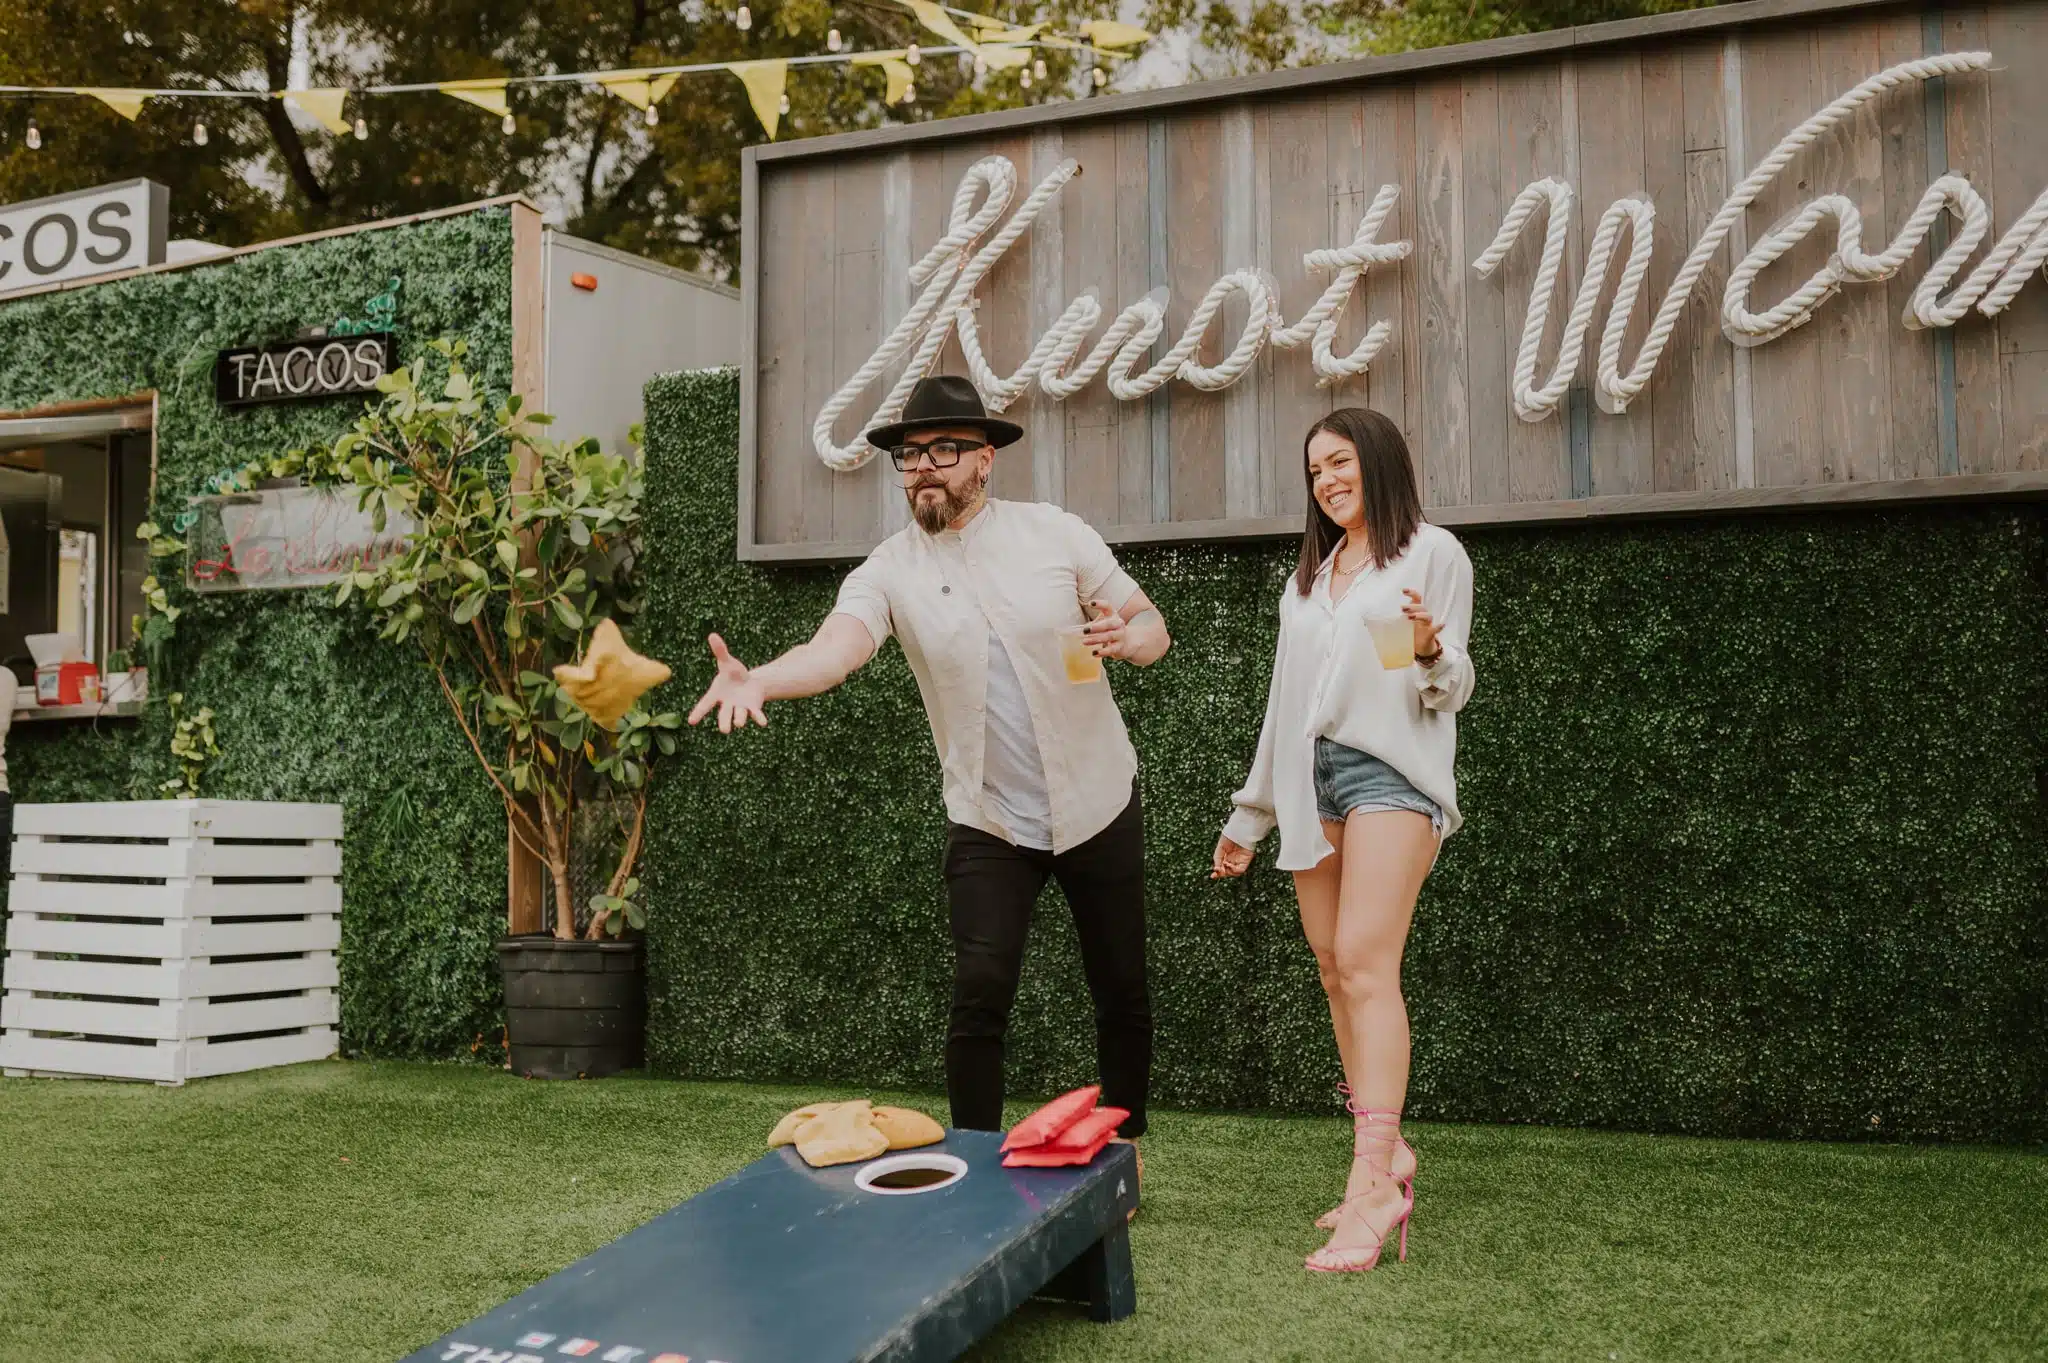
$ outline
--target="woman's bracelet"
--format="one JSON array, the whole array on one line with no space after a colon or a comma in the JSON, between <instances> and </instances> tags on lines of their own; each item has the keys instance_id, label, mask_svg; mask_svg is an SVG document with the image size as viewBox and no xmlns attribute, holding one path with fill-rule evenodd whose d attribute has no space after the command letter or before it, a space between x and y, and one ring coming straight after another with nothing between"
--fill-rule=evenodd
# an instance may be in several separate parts
<instances>
[{"instance_id":1,"label":"woman's bracelet","mask_svg":"<svg viewBox=\"0 0 2048 1363\"><path fill-rule=\"evenodd\" d=\"M1431 668L1438 664L1443 656L1443 651L1440 646L1435 653L1428 655L1416 655L1415 660L1417 664L1425 668Z\"/></svg>"}]
</instances>

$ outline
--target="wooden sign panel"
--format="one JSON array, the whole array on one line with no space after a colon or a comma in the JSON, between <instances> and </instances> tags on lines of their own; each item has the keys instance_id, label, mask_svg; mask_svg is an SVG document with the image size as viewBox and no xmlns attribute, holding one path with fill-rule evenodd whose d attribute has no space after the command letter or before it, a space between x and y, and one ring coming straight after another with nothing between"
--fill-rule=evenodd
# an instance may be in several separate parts
<instances>
[{"instance_id":1,"label":"wooden sign panel","mask_svg":"<svg viewBox=\"0 0 2048 1363\"><path fill-rule=\"evenodd\" d=\"M1303 516L1302 434L1333 405L1370 405L1395 417L1413 446L1432 520L1456 525L1878 500L2020 495L2048 490L2048 83L2027 75L2048 59L2048 0L1922 10L1840 0L1762 2L1199 86L753 149L746 154L740 554L753 559L855 558L906 521L900 490L859 434L891 413L918 372L962 372L1030 436L997 458L996 495L1057 501L1124 543L1297 533Z\"/></svg>"}]
</instances>

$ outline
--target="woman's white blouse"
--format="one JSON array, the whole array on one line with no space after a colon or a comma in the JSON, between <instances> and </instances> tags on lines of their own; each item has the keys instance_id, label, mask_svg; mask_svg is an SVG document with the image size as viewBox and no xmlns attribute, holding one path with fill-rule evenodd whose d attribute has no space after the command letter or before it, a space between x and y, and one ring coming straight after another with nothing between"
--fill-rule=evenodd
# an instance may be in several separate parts
<instances>
[{"instance_id":1,"label":"woman's white blouse","mask_svg":"<svg viewBox=\"0 0 2048 1363\"><path fill-rule=\"evenodd\" d=\"M1314 747L1318 736L1367 753L1387 763L1444 810L1446 838L1460 825L1454 770L1457 712L1474 693L1475 675L1468 649L1473 593L1472 567L1463 547L1447 529L1421 524L1401 556L1385 567L1366 567L1340 601L1331 600L1333 558L1324 562L1307 597L1299 594L1291 577L1280 602L1280 627L1268 704L1253 767L1223 833L1239 846L1252 847L1277 825L1282 835L1278 866L1287 871L1310 869L1334 850L1323 835L1313 784ZM1400 612L1407 587L1417 590L1432 618L1442 622L1440 657L1434 666L1388 670L1381 665L1365 622L1368 617Z\"/></svg>"}]
</instances>

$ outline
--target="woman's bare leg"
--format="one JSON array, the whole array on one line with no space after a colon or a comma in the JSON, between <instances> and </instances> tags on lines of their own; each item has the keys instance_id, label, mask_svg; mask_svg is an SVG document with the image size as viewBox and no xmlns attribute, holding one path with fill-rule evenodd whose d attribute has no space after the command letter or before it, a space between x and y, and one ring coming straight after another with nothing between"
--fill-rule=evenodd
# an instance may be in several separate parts
<instances>
[{"instance_id":1,"label":"woman's bare leg","mask_svg":"<svg viewBox=\"0 0 2048 1363\"><path fill-rule=\"evenodd\" d=\"M1428 817L1403 810L1354 813L1345 824L1335 932L1330 942L1331 970L1342 1005L1341 1015L1350 1023L1350 1045L1344 1050L1354 1101L1360 1108L1399 1113L1405 1100L1410 1061L1410 1033L1400 982L1402 957L1418 893L1434 862L1438 839ZM1332 1250L1370 1249L1386 1231L1401 1200L1391 1174L1392 1144L1387 1141L1376 1150L1370 1169L1371 1185L1351 1201L1330 1242ZM1353 1168L1356 1177L1366 1161Z\"/></svg>"},{"instance_id":2,"label":"woman's bare leg","mask_svg":"<svg viewBox=\"0 0 2048 1363\"><path fill-rule=\"evenodd\" d=\"M1339 915L1339 898L1346 832L1344 823L1323 821L1324 836L1336 851L1312 869L1293 873L1304 935L1316 961L1328 1004L1346 1085L1355 1090L1359 1077L1356 1059L1355 1028L1339 982L1336 949ZM1344 1196L1348 1200L1370 1186L1371 1172L1354 1161L1348 1176Z\"/></svg>"},{"instance_id":3,"label":"woman's bare leg","mask_svg":"<svg viewBox=\"0 0 2048 1363\"><path fill-rule=\"evenodd\" d=\"M1339 901L1345 828L1343 823L1324 821L1324 836L1336 851L1311 870L1293 872L1304 935L1315 958L1328 1003L1346 1083L1355 1084L1353 1028L1338 982L1335 951L1339 914Z\"/></svg>"}]
</instances>

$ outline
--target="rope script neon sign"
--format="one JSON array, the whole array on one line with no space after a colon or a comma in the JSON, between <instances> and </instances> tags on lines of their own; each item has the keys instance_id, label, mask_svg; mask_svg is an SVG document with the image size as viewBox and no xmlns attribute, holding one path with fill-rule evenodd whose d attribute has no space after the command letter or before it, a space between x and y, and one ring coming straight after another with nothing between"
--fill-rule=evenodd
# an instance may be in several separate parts
<instances>
[{"instance_id":1,"label":"rope script neon sign","mask_svg":"<svg viewBox=\"0 0 2048 1363\"><path fill-rule=\"evenodd\" d=\"M812 434L818 457L838 472L859 469L875 452L861 438L837 445L833 429L859 394L907 353L905 371L861 429L895 419L916 379L927 373L949 336L957 336L972 379L992 411L1003 411L1034 386L1057 403L1102 375L1114 398L1138 400L1175 378L1205 392L1225 389L1247 373L1263 348L1310 349L1310 363L1324 385L1364 374L1391 337L1391 323L1375 320L1350 352L1333 349L1339 320L1367 270L1408 258L1414 243L1377 240L1400 191L1392 183L1381 187L1348 246L1307 252L1305 269L1335 272L1315 304L1291 325L1280 314L1273 281L1257 269L1234 269L1211 284L1166 354L1139 370L1166 327L1166 290L1158 289L1121 310L1091 347L1085 343L1104 313L1093 288L1073 300L1011 375L998 375L988 363L976 325L974 294L989 272L1081 167L1068 159L1037 185L1005 222L1017 185L1016 168L997 155L970 166L955 192L946 233L909 272L917 299L876 350L816 414ZM1602 409L1619 414L1647 387L1700 276L1750 205L1803 149L1888 92L1938 77L1984 70L1991 53L1940 54L1896 64L1864 80L1789 132L1732 192L1695 243L1666 292L1632 363L1624 367L1621 348L1651 260L1654 205L1645 198L1617 198L1599 218L1551 372L1539 385L1536 372L1569 231L1573 190L1554 176L1522 188L1473 271L1489 278L1540 209L1547 215L1544 244L1524 321L1511 387L1513 409L1523 421L1545 421L1559 409L1575 376L1608 274L1626 236L1627 255L1600 333L1593 389ZM1901 270L1945 211L1961 223L1916 288L1901 320L1911 329L1953 326L1973 309L1988 317L2003 311L2048 256L2048 188L1957 286L1949 288L1991 229L1989 207L1965 178L1947 174L1933 181L1896 237L1874 255L1861 245L1861 212L1846 195L1822 194L1758 242L1732 271L1721 300L1722 331L1738 346L1761 346L1805 322L1845 284L1886 280ZM1836 248L1828 261L1783 301L1760 312L1751 309L1755 276L1818 229L1826 218L1835 221ZM1230 294L1244 294L1249 316L1227 355L1213 367L1200 363L1199 349Z\"/></svg>"}]
</instances>

